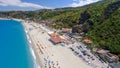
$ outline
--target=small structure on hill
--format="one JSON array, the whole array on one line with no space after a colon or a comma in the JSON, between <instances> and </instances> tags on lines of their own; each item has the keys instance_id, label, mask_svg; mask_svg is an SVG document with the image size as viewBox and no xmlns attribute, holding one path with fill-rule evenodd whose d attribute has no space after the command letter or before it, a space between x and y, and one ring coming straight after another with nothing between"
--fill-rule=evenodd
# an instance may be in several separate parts
<instances>
[{"instance_id":1,"label":"small structure on hill","mask_svg":"<svg viewBox=\"0 0 120 68\"><path fill-rule=\"evenodd\" d=\"M92 42L92 41L88 39L84 39L83 42L87 44L93 43Z\"/></svg>"},{"instance_id":2,"label":"small structure on hill","mask_svg":"<svg viewBox=\"0 0 120 68\"><path fill-rule=\"evenodd\" d=\"M120 61L119 60L119 57L117 55L111 54L108 50L98 49L97 52L98 53L104 56L105 58L106 56L107 61L111 63L116 62Z\"/></svg>"},{"instance_id":3,"label":"small structure on hill","mask_svg":"<svg viewBox=\"0 0 120 68\"><path fill-rule=\"evenodd\" d=\"M107 55L106 53L107 60L110 62L118 62L119 61L119 57L116 55L109 53Z\"/></svg>"},{"instance_id":4,"label":"small structure on hill","mask_svg":"<svg viewBox=\"0 0 120 68\"><path fill-rule=\"evenodd\" d=\"M70 32L69 37L73 38L77 40L82 39L82 36L78 33L71 33Z\"/></svg>"},{"instance_id":5,"label":"small structure on hill","mask_svg":"<svg viewBox=\"0 0 120 68\"><path fill-rule=\"evenodd\" d=\"M62 29L62 32L65 33L71 33L71 29Z\"/></svg>"}]
</instances>

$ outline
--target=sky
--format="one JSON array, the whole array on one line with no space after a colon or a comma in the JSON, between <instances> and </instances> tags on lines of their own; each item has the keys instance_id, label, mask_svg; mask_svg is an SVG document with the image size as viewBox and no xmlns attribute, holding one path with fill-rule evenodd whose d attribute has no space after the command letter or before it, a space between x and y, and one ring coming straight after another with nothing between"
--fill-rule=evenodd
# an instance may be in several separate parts
<instances>
[{"instance_id":1,"label":"sky","mask_svg":"<svg viewBox=\"0 0 120 68\"><path fill-rule=\"evenodd\" d=\"M0 11L5 11L20 10L31 10L46 9L52 9L56 8L71 7L76 7L85 5L96 2L101 1L99 0L0 0Z\"/></svg>"}]
</instances>

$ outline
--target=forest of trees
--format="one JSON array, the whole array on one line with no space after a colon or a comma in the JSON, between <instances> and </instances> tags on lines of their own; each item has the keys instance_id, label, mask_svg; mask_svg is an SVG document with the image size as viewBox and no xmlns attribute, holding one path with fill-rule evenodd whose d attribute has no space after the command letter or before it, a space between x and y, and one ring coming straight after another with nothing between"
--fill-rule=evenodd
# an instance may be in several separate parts
<instances>
[{"instance_id":1,"label":"forest of trees","mask_svg":"<svg viewBox=\"0 0 120 68\"><path fill-rule=\"evenodd\" d=\"M96 47L98 47L108 50L110 50L110 52L116 54L120 57L120 1L115 1L114 3L114 0L112 2L112 0L108 2L107 0L107 3L98 4L98 5L87 8L85 11L80 14L79 25L81 25L83 26L84 24L84 30L83 27L81 28L79 28L77 27L81 27L79 26L78 25L73 27L73 29L75 29L77 31L75 28L77 28L78 28L78 30L78 32L80 31L81 33L81 29L84 33L87 33L87 36L86 37L92 40L96 45Z\"/></svg>"}]
</instances>

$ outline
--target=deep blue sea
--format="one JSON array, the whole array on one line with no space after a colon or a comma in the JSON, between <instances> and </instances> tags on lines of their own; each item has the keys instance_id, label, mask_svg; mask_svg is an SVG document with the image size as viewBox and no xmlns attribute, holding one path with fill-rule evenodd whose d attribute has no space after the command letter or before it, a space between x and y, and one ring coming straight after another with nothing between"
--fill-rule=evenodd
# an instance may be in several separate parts
<instances>
[{"instance_id":1,"label":"deep blue sea","mask_svg":"<svg viewBox=\"0 0 120 68\"><path fill-rule=\"evenodd\" d=\"M30 52L28 43L24 29L21 23L16 21L10 20L0 20L0 68L32 68L34 67L31 54Z\"/></svg>"}]
</instances>

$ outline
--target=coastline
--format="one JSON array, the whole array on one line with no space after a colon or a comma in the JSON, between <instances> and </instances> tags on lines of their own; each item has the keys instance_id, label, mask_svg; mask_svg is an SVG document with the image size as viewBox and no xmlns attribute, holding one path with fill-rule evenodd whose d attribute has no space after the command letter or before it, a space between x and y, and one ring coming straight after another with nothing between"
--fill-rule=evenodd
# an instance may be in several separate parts
<instances>
[{"instance_id":1,"label":"coastline","mask_svg":"<svg viewBox=\"0 0 120 68\"><path fill-rule=\"evenodd\" d=\"M12 18L13 19L3 18L0 17L0 20L13 20L17 21L21 23L24 29L27 40L29 47L30 52L33 59L32 59L34 64L34 68L43 68L42 65L41 61L40 60L39 56L36 50L35 51L35 46L36 46L32 39L31 38L30 34L29 33L29 32L24 24L25 22L25 20Z\"/></svg>"},{"instance_id":2,"label":"coastline","mask_svg":"<svg viewBox=\"0 0 120 68\"><path fill-rule=\"evenodd\" d=\"M5 63L2 64L2 60L1 59L1 64L0 66L3 66L0 68L10 68L8 67L12 68L11 67L15 68L19 67L17 68L33 68L33 56L31 54L30 50L30 46L28 44L28 40L25 32L24 27L21 23L15 20L1 19L0 22L1 30L4 31L0 34L1 36L1 40L0 44L1 43L0 45L4 45L1 50L1 55L3 54L3 58L2 55L1 57ZM10 34L8 35L6 37L6 34ZM2 49L4 50L6 51L2 51ZM7 46L8 49L6 49ZM6 64L6 65L3 64L7 63ZM4 48L5 45L5 49Z\"/></svg>"},{"instance_id":3,"label":"coastline","mask_svg":"<svg viewBox=\"0 0 120 68\"><path fill-rule=\"evenodd\" d=\"M58 66L55 68L80 68L81 65L81 68L92 68L91 66L87 64L82 60L78 57L74 55L72 51L70 51L67 47L57 46L52 44L48 39L50 38L48 34L48 32L51 30L48 30L40 24L32 22L31 23L27 23L29 22L21 19L12 19L20 22L21 22L21 23L23 26L28 40L30 49L32 54L32 56L36 65L34 68L49 68L47 67L52 65L52 61L55 65L56 66ZM50 61L50 65L48 64ZM32 29L32 30L30 29L31 27Z\"/></svg>"},{"instance_id":4,"label":"coastline","mask_svg":"<svg viewBox=\"0 0 120 68\"><path fill-rule=\"evenodd\" d=\"M32 45L33 50L36 56L36 62L38 62L41 67L42 68L48 68L49 66L51 67L52 63L55 63L55 67L58 68L71 68L76 67L74 68L79 68L80 65L83 65L80 67L85 68L92 68L92 67L86 64L81 60L79 60L79 58L73 54L72 53L68 48L64 48L61 46L56 46L51 43L48 39L49 39L49 35L48 34L49 30L46 30L46 28L39 24L31 22L32 23L28 23L27 21L26 21L22 22L22 23L27 30L27 32L26 30L28 37L29 35L29 39L32 41L30 41ZM71 63L72 61L72 65L68 65ZM57 66L58 61L59 63ZM32 30L29 29L32 28ZM41 33L45 32L44 33L44 34ZM63 52L58 52L61 51ZM64 57L63 55L64 53ZM48 64L50 63L50 65Z\"/></svg>"},{"instance_id":5,"label":"coastline","mask_svg":"<svg viewBox=\"0 0 120 68\"><path fill-rule=\"evenodd\" d=\"M34 64L34 68L42 68L42 65L36 50L35 49L35 45L31 38L30 34L29 33L29 32L25 26L23 22L20 23L23 25L27 38L29 44L28 44L32 55L34 62L33 60ZM18 20L16 21L20 21L22 20ZM15 20L16 20L16 19L15 18Z\"/></svg>"}]
</instances>

